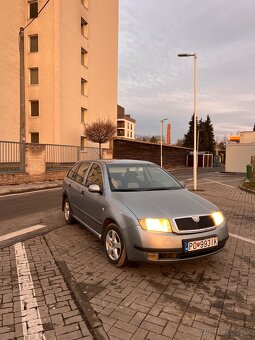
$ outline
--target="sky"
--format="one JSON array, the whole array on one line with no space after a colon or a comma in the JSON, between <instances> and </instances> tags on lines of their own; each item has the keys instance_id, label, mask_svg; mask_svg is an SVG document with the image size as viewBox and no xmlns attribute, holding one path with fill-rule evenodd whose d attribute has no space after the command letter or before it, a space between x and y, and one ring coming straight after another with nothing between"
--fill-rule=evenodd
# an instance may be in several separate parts
<instances>
[{"instance_id":1,"label":"sky","mask_svg":"<svg viewBox=\"0 0 255 340\"><path fill-rule=\"evenodd\" d=\"M181 139L188 130L188 124L194 109L193 93L194 89L194 58L178 58L178 53L186 52L197 53L197 117L204 119L208 113L213 123L216 139L224 138L225 135L234 134L240 131L251 131L255 122L255 0L119 0L119 85L118 104L126 108L126 114L131 114L136 120L136 134L141 135L160 135L160 120L166 118L171 125L171 142L175 143L177 139Z\"/></svg>"}]
</instances>

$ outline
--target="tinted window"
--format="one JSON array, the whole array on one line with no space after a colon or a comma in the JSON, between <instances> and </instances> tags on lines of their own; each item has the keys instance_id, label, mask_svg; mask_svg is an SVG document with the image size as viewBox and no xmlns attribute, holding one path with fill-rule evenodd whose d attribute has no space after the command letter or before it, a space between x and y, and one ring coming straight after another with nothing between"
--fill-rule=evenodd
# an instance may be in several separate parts
<instances>
[{"instance_id":1,"label":"tinted window","mask_svg":"<svg viewBox=\"0 0 255 340\"><path fill-rule=\"evenodd\" d=\"M103 186L103 181L101 167L97 164L93 164L93 165L89 173L86 181L86 185L87 187L92 184L96 184L100 186L101 189Z\"/></svg>"},{"instance_id":2,"label":"tinted window","mask_svg":"<svg viewBox=\"0 0 255 340\"><path fill-rule=\"evenodd\" d=\"M73 180L75 179L75 174L77 170L78 166L79 168L80 163L76 164L75 164L68 173L67 176L69 178Z\"/></svg>"},{"instance_id":3,"label":"tinted window","mask_svg":"<svg viewBox=\"0 0 255 340\"><path fill-rule=\"evenodd\" d=\"M89 167L90 163L84 162L83 164L82 162L77 172L76 173L75 178L74 180L79 183L81 184L83 181Z\"/></svg>"}]
</instances>

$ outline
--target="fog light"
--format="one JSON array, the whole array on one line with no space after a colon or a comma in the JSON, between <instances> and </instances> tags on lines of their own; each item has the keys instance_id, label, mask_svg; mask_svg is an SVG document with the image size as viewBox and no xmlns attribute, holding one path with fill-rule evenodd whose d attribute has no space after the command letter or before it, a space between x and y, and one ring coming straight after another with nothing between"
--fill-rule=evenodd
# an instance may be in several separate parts
<instances>
[{"instance_id":1,"label":"fog light","mask_svg":"<svg viewBox=\"0 0 255 340\"><path fill-rule=\"evenodd\" d=\"M147 259L151 261L157 261L159 258L159 254L157 253L147 253Z\"/></svg>"}]
</instances>

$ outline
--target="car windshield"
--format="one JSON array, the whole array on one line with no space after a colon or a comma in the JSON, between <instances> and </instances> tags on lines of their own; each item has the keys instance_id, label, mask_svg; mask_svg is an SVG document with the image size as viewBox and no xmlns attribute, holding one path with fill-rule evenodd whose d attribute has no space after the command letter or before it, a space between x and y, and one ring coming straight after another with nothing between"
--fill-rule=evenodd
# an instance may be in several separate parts
<instances>
[{"instance_id":1,"label":"car windshield","mask_svg":"<svg viewBox=\"0 0 255 340\"><path fill-rule=\"evenodd\" d=\"M164 190L170 190L183 189L182 185L168 173L160 168L159 166L152 164L148 164L107 164L109 180L111 187L111 191L141 191Z\"/></svg>"}]
</instances>

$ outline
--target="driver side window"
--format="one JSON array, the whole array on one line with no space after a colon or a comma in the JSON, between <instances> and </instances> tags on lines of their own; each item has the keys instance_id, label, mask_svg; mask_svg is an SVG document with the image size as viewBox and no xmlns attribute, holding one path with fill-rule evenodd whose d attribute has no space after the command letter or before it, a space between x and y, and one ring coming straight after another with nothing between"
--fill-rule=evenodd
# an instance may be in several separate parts
<instances>
[{"instance_id":1,"label":"driver side window","mask_svg":"<svg viewBox=\"0 0 255 340\"><path fill-rule=\"evenodd\" d=\"M103 185L103 181L101 167L100 168L99 164L93 164L88 175L85 186L88 187L93 184L95 184L99 185L102 190Z\"/></svg>"}]
</instances>

